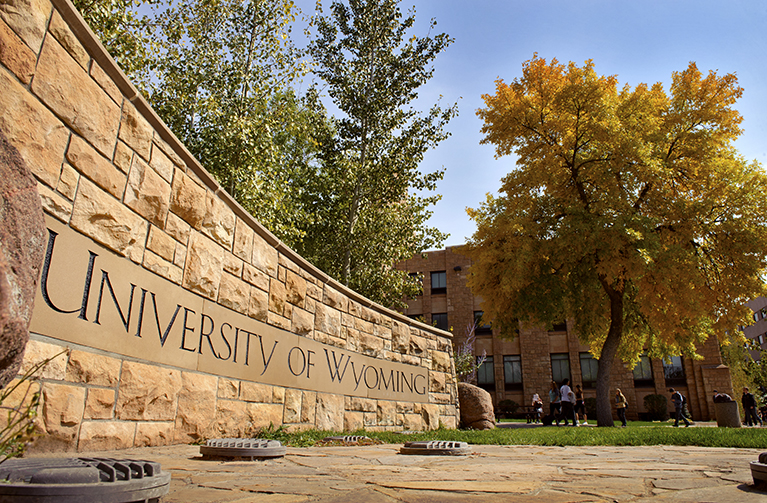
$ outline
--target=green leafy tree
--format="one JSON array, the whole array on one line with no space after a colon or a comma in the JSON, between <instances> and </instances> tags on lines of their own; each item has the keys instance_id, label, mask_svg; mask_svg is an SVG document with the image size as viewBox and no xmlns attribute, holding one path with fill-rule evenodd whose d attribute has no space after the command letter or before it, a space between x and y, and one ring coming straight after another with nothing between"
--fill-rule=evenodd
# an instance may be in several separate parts
<instances>
[{"instance_id":1,"label":"green leafy tree","mask_svg":"<svg viewBox=\"0 0 767 503\"><path fill-rule=\"evenodd\" d=\"M574 320L575 332L599 360L597 383L597 418L599 426L612 426L610 378L615 357L634 363L645 347L653 357L685 354L696 358L695 346L710 336L723 334L747 319L746 301L762 293L767 245L767 177L758 163L747 163L731 145L740 134L741 115L732 107L742 92L734 75L702 74L692 62L686 70L674 73L668 95L661 84L618 87L615 76L598 76L591 61L581 66L534 58L523 65L523 75L509 84L497 80L495 94L483 96L487 107L477 112L484 121L484 142L495 145L497 156L517 154L517 167L504 178L499 197L489 196L481 208L468 211L478 227L466 249L473 262L468 285L485 300L484 312L509 336L517 321L548 325L566 317Z\"/></svg>"},{"instance_id":2,"label":"green leafy tree","mask_svg":"<svg viewBox=\"0 0 767 503\"><path fill-rule=\"evenodd\" d=\"M447 137L444 127L457 111L455 106L442 109L437 103L424 114L414 109L417 91L433 74L432 62L452 41L445 33L423 37L407 36L415 21L413 13L404 18L395 0L350 0L347 5L334 1L329 17L318 16L316 23L318 34L309 47L316 65L314 73L327 83L327 92L343 115L334 122L336 132L332 142L323 144L322 194L318 222L299 251L319 267L345 284L373 300L389 306L400 306L404 296L418 294L418 282L409 280L406 272L394 269L393 264L427 248L439 246L446 236L425 224L431 212L427 209L439 199L439 195L421 196L423 192L434 191L444 172L420 173L418 167L425 153Z\"/></svg>"}]
</instances>

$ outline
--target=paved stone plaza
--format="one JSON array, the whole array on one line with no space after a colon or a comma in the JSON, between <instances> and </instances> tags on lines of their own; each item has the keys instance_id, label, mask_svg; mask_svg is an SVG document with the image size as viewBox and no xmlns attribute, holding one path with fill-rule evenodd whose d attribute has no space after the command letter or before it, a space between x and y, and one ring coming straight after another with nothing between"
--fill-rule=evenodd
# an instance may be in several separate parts
<instances>
[{"instance_id":1,"label":"paved stone plaza","mask_svg":"<svg viewBox=\"0 0 767 503\"><path fill-rule=\"evenodd\" d=\"M549 447L527 446L473 446L474 454L468 457L399 455L400 443L369 446L288 448L286 457L267 461L211 461L201 459L198 446L149 447L77 455L151 460L161 463L163 469L172 472L171 492L162 499L162 503L329 502L459 502L501 501L557 503L562 502L640 502L649 501L753 503L767 501L767 493L754 490L748 462L758 459L759 450L743 449L663 446L641 447Z\"/></svg>"}]
</instances>

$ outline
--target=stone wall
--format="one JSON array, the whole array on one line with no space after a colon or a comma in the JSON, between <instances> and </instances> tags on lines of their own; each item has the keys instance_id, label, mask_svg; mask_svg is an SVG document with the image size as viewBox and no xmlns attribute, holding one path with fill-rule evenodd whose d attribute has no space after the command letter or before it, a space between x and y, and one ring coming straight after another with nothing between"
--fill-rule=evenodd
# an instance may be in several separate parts
<instances>
[{"instance_id":1,"label":"stone wall","mask_svg":"<svg viewBox=\"0 0 767 503\"><path fill-rule=\"evenodd\" d=\"M0 4L0 128L36 176L50 234L47 264L35 307L23 371L43 359L54 358L40 373L42 404L39 424L45 435L36 443L39 449L90 450L188 442L215 436L242 436L269 425L333 430L378 429L428 429L457 426L456 387L450 335L374 304L339 284L283 245L231 199L168 130L111 59L68 0L3 0ZM273 341L271 357L277 348L293 347L271 375L263 344L268 335ZM330 368L337 351L356 380L341 387L340 367ZM259 375L247 358L258 341L264 364ZM218 340L204 327L215 319L221 328ZM295 372L296 357L304 357L305 376ZM158 337L141 333L156 320ZM60 243L79 242L80 256ZM330 377L317 375L326 358ZM195 328L191 315L201 316Z\"/></svg>"}]
</instances>

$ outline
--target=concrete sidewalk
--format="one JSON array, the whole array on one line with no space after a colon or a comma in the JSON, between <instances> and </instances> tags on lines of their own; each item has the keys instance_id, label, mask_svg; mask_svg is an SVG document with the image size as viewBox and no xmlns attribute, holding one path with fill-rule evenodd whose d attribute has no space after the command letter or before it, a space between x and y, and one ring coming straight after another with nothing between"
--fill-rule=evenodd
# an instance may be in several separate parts
<instances>
[{"instance_id":1,"label":"concrete sidewalk","mask_svg":"<svg viewBox=\"0 0 767 503\"><path fill-rule=\"evenodd\" d=\"M767 501L767 493L754 490L748 462L758 460L759 450L747 449L663 446L643 447L548 447L526 446L473 446L474 454L465 457L399 455L400 443L368 446L288 448L286 457L267 461L213 461L201 459L198 446L185 445L78 454L84 456L142 459L160 462L163 470L172 472L171 492L162 499L162 503L327 502L460 502L501 501L558 503L563 502L639 502L648 501L754 503Z\"/></svg>"}]
</instances>

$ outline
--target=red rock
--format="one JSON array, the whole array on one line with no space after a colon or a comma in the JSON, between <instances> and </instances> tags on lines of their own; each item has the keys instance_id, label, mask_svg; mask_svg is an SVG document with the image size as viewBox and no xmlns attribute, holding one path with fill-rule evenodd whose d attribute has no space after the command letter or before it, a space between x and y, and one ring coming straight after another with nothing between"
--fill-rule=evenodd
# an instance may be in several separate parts
<instances>
[{"instance_id":1,"label":"red rock","mask_svg":"<svg viewBox=\"0 0 767 503\"><path fill-rule=\"evenodd\" d=\"M495 419L493 406L491 397L489 393L483 389L467 383L459 383L458 388L460 408L461 426L465 428L470 428L480 430L495 429Z\"/></svg>"}]
</instances>

